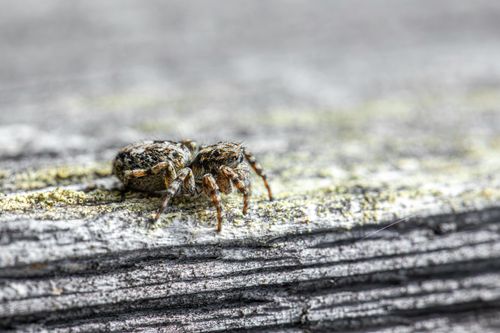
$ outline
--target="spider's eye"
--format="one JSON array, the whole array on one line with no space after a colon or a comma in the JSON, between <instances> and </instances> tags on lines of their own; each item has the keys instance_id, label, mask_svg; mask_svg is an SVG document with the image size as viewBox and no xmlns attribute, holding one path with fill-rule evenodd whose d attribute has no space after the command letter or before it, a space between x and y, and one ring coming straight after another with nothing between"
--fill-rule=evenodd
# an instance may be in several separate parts
<instances>
[{"instance_id":1,"label":"spider's eye","mask_svg":"<svg viewBox=\"0 0 500 333\"><path fill-rule=\"evenodd\" d=\"M238 160L239 163L243 162L244 158L244 157L241 153L238 159Z\"/></svg>"}]
</instances>

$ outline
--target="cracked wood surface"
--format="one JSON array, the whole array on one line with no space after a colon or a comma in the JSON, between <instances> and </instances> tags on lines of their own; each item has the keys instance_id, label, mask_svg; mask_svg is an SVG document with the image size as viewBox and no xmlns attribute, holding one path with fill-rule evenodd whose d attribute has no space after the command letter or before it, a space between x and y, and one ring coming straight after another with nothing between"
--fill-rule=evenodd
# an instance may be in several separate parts
<instances>
[{"instance_id":1,"label":"cracked wood surface","mask_svg":"<svg viewBox=\"0 0 500 333\"><path fill-rule=\"evenodd\" d=\"M25 331L264 331L273 332L342 331L399 332L500 331L500 80L499 5L492 1L403 3L398 1L319 2L314 8L305 1L257 3L182 2L80 1L71 6L55 0L9 5L9 13L1 11L0 98L0 330ZM249 215L241 215L242 199L238 194L223 197L225 217L222 233L215 233L215 213L208 201L179 198L154 227L147 222L160 204L160 197L128 192L122 201L118 181L111 176L110 161L120 146L142 139L173 139L190 138L206 143L228 140L242 142L254 152L269 173L277 201L267 203L265 190L256 177Z\"/></svg>"}]
</instances>

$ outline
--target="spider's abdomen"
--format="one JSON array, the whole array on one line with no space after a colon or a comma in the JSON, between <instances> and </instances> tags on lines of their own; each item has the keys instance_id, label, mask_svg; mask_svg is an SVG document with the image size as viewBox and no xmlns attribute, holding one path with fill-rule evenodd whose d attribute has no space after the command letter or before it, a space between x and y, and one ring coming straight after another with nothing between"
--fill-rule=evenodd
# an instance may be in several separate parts
<instances>
[{"instance_id":1,"label":"spider's abdomen","mask_svg":"<svg viewBox=\"0 0 500 333\"><path fill-rule=\"evenodd\" d=\"M126 146L119 151L113 162L113 172L123 183L127 184L127 187L134 190L150 192L166 190L165 177L165 171L154 174L148 171L160 162L170 162L174 168L176 172L185 167L190 163L191 157L191 152L184 144L170 141L145 141ZM128 171L144 170L149 172L143 177L129 179L125 176Z\"/></svg>"}]
</instances>

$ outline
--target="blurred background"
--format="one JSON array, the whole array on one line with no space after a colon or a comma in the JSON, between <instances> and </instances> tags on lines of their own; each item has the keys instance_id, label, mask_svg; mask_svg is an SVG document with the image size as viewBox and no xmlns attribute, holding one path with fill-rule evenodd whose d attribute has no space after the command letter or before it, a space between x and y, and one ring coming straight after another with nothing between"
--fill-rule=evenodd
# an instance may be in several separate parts
<instances>
[{"instance_id":1,"label":"blurred background","mask_svg":"<svg viewBox=\"0 0 500 333\"><path fill-rule=\"evenodd\" d=\"M369 2L357 0L311 2L303 0L243 1L64 1L2 1L0 15L0 154L4 168L20 167L24 159L30 165L91 155L92 159L109 159L120 145L145 138L166 139L191 138L205 142L224 140L241 140L258 152L278 154L292 150L321 155L326 145L341 155L336 162L340 164L367 158L367 151L386 158L389 151L413 157L430 153L447 156L458 150L469 149L477 137L495 140L499 127L498 103L500 99L500 3L496 1L419 1L379 0ZM412 142L392 143L410 136Z\"/></svg>"}]
</instances>

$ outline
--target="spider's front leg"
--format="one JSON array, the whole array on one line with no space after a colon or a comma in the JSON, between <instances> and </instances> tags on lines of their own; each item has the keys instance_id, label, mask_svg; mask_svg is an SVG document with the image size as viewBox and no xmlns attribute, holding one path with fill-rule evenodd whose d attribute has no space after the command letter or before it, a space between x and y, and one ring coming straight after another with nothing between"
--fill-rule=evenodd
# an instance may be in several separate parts
<instances>
[{"instance_id":1,"label":"spider's front leg","mask_svg":"<svg viewBox=\"0 0 500 333\"><path fill-rule=\"evenodd\" d=\"M249 163L253 170L261 177L268 192L269 200L272 201L273 197L271 189L269 183L268 185L267 175L264 171L262 167L257 161L253 154L246 149L244 149L244 155L246 159Z\"/></svg>"},{"instance_id":2,"label":"spider's front leg","mask_svg":"<svg viewBox=\"0 0 500 333\"><path fill-rule=\"evenodd\" d=\"M246 214L248 210L249 204L250 195L250 191L241 177L236 171L227 166L220 166L219 172L223 179L227 179L230 183L234 184L239 191L243 194L244 203L243 208L243 214Z\"/></svg>"},{"instance_id":3,"label":"spider's front leg","mask_svg":"<svg viewBox=\"0 0 500 333\"><path fill-rule=\"evenodd\" d=\"M210 198L217 211L217 222L218 220L216 231L219 232L221 231L222 223L222 213L221 200L218 186L214 178L211 174L205 174L202 179L202 184L204 193Z\"/></svg>"},{"instance_id":4,"label":"spider's front leg","mask_svg":"<svg viewBox=\"0 0 500 333\"><path fill-rule=\"evenodd\" d=\"M158 211L154 218L154 221L157 221L162 213L165 211L171 198L175 196L179 190L182 185L183 187L193 194L195 190L194 176L190 168L184 168L179 171L179 173L176 178L169 184L168 179L164 180L167 185L167 190L161 207Z\"/></svg>"}]
</instances>

